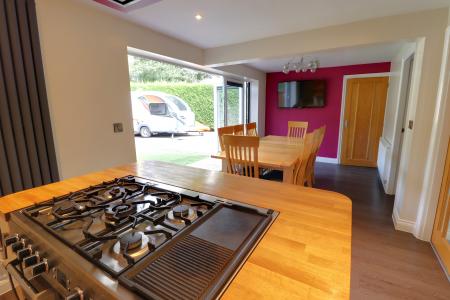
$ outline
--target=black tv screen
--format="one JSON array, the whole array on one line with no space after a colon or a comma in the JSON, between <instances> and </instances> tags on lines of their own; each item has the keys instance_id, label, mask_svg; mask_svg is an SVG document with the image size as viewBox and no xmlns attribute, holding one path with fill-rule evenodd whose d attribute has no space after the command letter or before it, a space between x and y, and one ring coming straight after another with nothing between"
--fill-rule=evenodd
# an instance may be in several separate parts
<instances>
[{"instance_id":1,"label":"black tv screen","mask_svg":"<svg viewBox=\"0 0 450 300\"><path fill-rule=\"evenodd\" d=\"M284 108L300 108L323 107L325 106L325 97L326 85L325 80L303 80L299 81L280 82L278 85L278 99L279 107Z\"/></svg>"}]
</instances>

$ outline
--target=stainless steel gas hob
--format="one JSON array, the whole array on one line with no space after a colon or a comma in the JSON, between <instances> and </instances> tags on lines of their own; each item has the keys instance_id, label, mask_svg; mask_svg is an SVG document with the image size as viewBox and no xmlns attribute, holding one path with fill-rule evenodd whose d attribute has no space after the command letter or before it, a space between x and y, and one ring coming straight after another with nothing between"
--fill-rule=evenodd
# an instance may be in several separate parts
<instances>
[{"instance_id":1,"label":"stainless steel gas hob","mask_svg":"<svg viewBox=\"0 0 450 300\"><path fill-rule=\"evenodd\" d=\"M31 299L213 299L220 296L277 215L273 210L256 207L133 176L127 176L93 186L11 213L9 223L11 234L2 238L2 265L19 284L23 292Z\"/></svg>"}]
</instances>

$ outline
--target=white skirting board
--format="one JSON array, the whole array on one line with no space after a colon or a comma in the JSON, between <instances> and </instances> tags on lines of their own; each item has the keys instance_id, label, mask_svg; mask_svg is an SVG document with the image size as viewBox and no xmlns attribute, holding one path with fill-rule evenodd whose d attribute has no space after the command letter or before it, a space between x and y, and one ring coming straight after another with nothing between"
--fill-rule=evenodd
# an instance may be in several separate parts
<instances>
[{"instance_id":1,"label":"white skirting board","mask_svg":"<svg viewBox=\"0 0 450 300\"><path fill-rule=\"evenodd\" d=\"M395 229L401 231L410 232L408 233L413 233L414 231L415 226L415 222L409 221L410 220L405 220L400 218L397 211L394 206L392 217Z\"/></svg>"},{"instance_id":2,"label":"white skirting board","mask_svg":"<svg viewBox=\"0 0 450 300\"><path fill-rule=\"evenodd\" d=\"M338 164L338 159L336 158L322 157L318 156L316 159L317 162L329 163L334 164Z\"/></svg>"}]
</instances>

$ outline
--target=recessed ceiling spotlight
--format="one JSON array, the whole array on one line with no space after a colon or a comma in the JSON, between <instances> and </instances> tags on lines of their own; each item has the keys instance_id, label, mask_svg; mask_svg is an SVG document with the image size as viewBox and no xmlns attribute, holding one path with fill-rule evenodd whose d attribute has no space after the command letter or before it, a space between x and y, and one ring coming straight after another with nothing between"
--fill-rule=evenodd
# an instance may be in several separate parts
<instances>
[{"instance_id":1,"label":"recessed ceiling spotlight","mask_svg":"<svg viewBox=\"0 0 450 300\"><path fill-rule=\"evenodd\" d=\"M199 14L196 14L195 17L195 19L199 21L203 19L203 16Z\"/></svg>"}]
</instances>

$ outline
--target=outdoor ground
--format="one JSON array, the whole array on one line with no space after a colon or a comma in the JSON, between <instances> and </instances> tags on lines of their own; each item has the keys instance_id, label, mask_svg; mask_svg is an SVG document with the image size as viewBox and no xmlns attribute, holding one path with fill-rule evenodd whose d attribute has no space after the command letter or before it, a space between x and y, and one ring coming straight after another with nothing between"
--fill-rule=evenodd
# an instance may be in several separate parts
<instances>
[{"instance_id":1,"label":"outdoor ground","mask_svg":"<svg viewBox=\"0 0 450 300\"><path fill-rule=\"evenodd\" d=\"M221 161L210 158L211 154L217 152L217 137L215 132L204 132L203 135L193 133L186 135L177 135L172 138L171 135L158 135L147 138L143 138L139 136L135 136L136 153L138 161L149 160L156 160L183 165L187 165L206 169L217 170L221 170Z\"/></svg>"}]
</instances>

